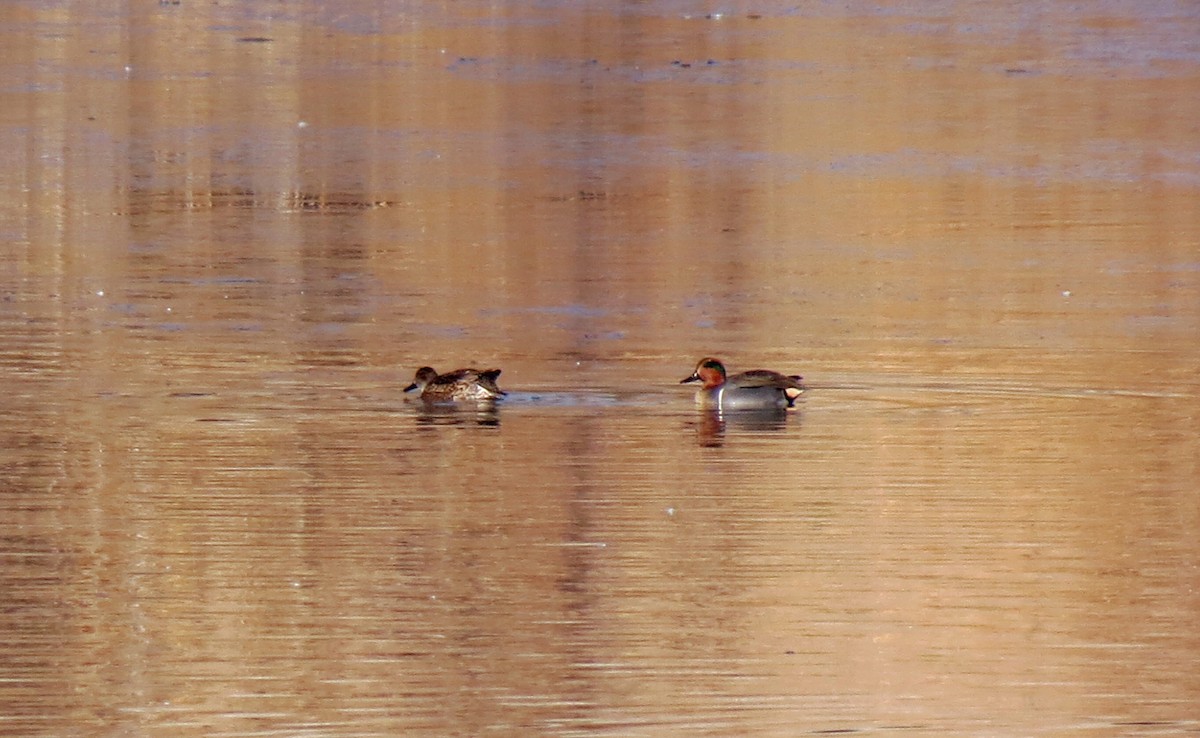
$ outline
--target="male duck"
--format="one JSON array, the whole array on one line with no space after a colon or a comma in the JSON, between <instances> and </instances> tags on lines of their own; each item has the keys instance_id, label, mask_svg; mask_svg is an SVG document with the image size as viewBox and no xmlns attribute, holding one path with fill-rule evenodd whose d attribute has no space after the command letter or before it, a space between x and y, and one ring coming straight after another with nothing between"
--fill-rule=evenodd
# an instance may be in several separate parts
<instances>
[{"instance_id":1,"label":"male duck","mask_svg":"<svg viewBox=\"0 0 1200 738\"><path fill-rule=\"evenodd\" d=\"M723 410L785 408L794 406L794 401L805 389L799 375L785 375L771 370L752 370L728 376L722 361L708 356L698 363L694 372L679 383L703 382L702 388L697 392L696 399L698 405L704 408Z\"/></svg>"},{"instance_id":2,"label":"male duck","mask_svg":"<svg viewBox=\"0 0 1200 738\"><path fill-rule=\"evenodd\" d=\"M500 369L479 370L471 368L460 369L440 375L431 367L426 366L417 370L414 381L404 389L404 393L419 389L421 399L433 401L481 401L494 400L507 394L498 388L496 380L501 373Z\"/></svg>"}]
</instances>

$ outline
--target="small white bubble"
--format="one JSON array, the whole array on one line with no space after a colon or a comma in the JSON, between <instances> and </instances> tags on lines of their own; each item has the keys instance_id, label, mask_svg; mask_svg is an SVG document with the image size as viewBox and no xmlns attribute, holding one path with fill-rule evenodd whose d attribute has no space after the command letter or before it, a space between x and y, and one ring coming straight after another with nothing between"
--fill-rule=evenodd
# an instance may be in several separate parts
<instances>
[{"instance_id":1,"label":"small white bubble","mask_svg":"<svg viewBox=\"0 0 1200 738\"><path fill-rule=\"evenodd\" d=\"M297 125L298 127L302 129L307 128L308 125L306 121L299 121Z\"/></svg>"},{"instance_id":2,"label":"small white bubble","mask_svg":"<svg viewBox=\"0 0 1200 738\"><path fill-rule=\"evenodd\" d=\"M665 512L668 516L672 516L675 514L676 510L674 507L668 507Z\"/></svg>"},{"instance_id":3,"label":"small white bubble","mask_svg":"<svg viewBox=\"0 0 1200 738\"><path fill-rule=\"evenodd\" d=\"M105 293L103 290L98 290L96 293L97 296L102 297L106 294Z\"/></svg>"},{"instance_id":4,"label":"small white bubble","mask_svg":"<svg viewBox=\"0 0 1200 738\"><path fill-rule=\"evenodd\" d=\"M1065 298L1070 298L1072 294L1070 290L1063 290L1061 294Z\"/></svg>"}]
</instances>

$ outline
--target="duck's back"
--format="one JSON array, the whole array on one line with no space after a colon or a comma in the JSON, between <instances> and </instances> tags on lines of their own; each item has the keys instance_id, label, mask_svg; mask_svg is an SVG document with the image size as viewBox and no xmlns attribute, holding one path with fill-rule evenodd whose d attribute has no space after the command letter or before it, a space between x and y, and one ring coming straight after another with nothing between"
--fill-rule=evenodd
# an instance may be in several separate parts
<instances>
[{"instance_id":1,"label":"duck's back","mask_svg":"<svg viewBox=\"0 0 1200 738\"><path fill-rule=\"evenodd\" d=\"M440 375L427 386L423 395L439 398L458 400L477 400L494 399L505 394L495 383L502 370L497 369L479 370L467 368L457 370Z\"/></svg>"}]
</instances>

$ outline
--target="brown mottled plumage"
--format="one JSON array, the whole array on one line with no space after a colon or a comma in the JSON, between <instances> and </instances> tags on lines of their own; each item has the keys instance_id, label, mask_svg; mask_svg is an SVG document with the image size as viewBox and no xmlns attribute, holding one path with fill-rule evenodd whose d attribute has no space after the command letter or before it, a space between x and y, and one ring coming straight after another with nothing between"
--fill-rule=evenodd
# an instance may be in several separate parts
<instances>
[{"instance_id":1,"label":"brown mottled plumage","mask_svg":"<svg viewBox=\"0 0 1200 738\"><path fill-rule=\"evenodd\" d=\"M416 371L414 382L405 388L404 392L419 390L422 399L438 401L468 401L493 400L507 394L498 388L496 380L501 373L500 369L479 370L471 368L460 369L440 375L431 367L425 366Z\"/></svg>"}]
</instances>

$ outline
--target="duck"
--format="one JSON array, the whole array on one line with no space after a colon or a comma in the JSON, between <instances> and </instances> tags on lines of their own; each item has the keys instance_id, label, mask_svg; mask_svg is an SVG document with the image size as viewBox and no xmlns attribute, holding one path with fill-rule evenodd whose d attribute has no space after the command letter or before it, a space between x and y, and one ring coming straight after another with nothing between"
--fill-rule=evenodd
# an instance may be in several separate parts
<instances>
[{"instance_id":1,"label":"duck","mask_svg":"<svg viewBox=\"0 0 1200 738\"><path fill-rule=\"evenodd\" d=\"M424 366L417 370L413 382L402 391L409 392L419 389L421 398L428 401L491 401L508 394L497 387L496 380L501 373L501 369L492 369L480 370L472 368L464 368L441 374L431 367Z\"/></svg>"},{"instance_id":2,"label":"duck","mask_svg":"<svg viewBox=\"0 0 1200 738\"><path fill-rule=\"evenodd\" d=\"M805 390L799 375L786 375L775 371L760 369L729 375L722 361L712 357L705 357L699 361L693 373L679 383L703 382L696 395L696 403L703 408L721 410L734 410L749 409L760 410L793 407L795 401Z\"/></svg>"}]
</instances>

